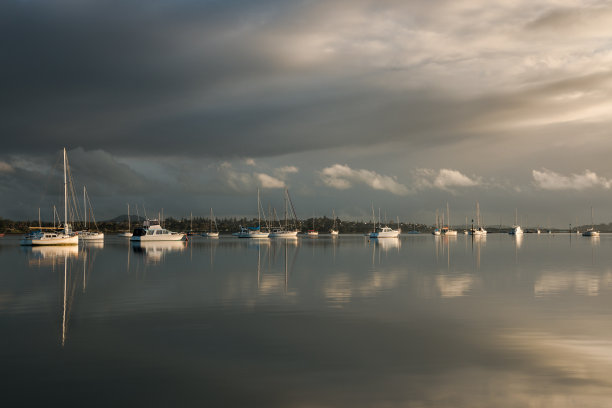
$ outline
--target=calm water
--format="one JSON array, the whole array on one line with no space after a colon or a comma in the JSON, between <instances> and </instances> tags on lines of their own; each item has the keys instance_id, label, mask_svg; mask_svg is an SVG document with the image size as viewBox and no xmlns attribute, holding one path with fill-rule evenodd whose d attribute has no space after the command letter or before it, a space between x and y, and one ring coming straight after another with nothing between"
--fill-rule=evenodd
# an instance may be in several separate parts
<instances>
[{"instance_id":1,"label":"calm water","mask_svg":"<svg viewBox=\"0 0 612 408\"><path fill-rule=\"evenodd\" d=\"M526 234L520 241L508 235L491 235L479 241L463 236L447 239L426 235L404 236L398 241L370 242L361 235L287 241L196 238L186 244L156 244L142 248L131 247L127 240L109 236L104 244L64 248L19 248L18 237L0 238L0 321L3 406L128 406L335 407L612 407L612 234L594 240L579 236Z\"/></svg>"}]
</instances>

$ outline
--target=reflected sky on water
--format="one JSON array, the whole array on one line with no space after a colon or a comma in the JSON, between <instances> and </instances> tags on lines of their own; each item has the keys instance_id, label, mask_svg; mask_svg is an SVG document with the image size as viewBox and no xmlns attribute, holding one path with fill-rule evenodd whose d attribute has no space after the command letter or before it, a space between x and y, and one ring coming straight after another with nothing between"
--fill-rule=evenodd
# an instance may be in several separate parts
<instances>
[{"instance_id":1,"label":"reflected sky on water","mask_svg":"<svg viewBox=\"0 0 612 408\"><path fill-rule=\"evenodd\" d=\"M104 244L54 248L18 247L18 237L0 238L0 320L3 335L2 362L8 400L28 405L54 404L184 406L320 406L324 407L419 406L429 407L606 406L612 403L612 384L607 375L612 368L612 234L593 239L568 234L511 236L506 235L439 237L424 234L379 241L360 236L279 239L195 238L186 243L131 244L127 239L109 236Z\"/></svg>"}]
</instances>

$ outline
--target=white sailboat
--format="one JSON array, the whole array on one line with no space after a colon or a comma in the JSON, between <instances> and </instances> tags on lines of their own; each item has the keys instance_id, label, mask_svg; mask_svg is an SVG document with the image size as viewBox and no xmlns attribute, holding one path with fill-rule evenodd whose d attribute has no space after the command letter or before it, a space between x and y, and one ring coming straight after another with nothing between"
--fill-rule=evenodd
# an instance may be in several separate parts
<instances>
[{"instance_id":1,"label":"white sailboat","mask_svg":"<svg viewBox=\"0 0 612 408\"><path fill-rule=\"evenodd\" d=\"M515 222L513 226L511 231L508 233L511 235L520 235L524 232L521 227L518 223L518 216L517 209L515 209Z\"/></svg>"},{"instance_id":2,"label":"white sailboat","mask_svg":"<svg viewBox=\"0 0 612 408\"><path fill-rule=\"evenodd\" d=\"M78 236L72 233L70 225L68 223L68 200L67 161L66 148L63 149L64 171L64 224L63 231L59 231L48 229L39 228L39 230L26 235L21 241L20 244L26 246L51 245L78 245Z\"/></svg>"},{"instance_id":3,"label":"white sailboat","mask_svg":"<svg viewBox=\"0 0 612 408\"><path fill-rule=\"evenodd\" d=\"M588 237L598 237L600 236L600 232L595 230L594 228L593 219L593 209L591 206L591 228L589 228L584 232L582 234L583 236Z\"/></svg>"},{"instance_id":4,"label":"white sailboat","mask_svg":"<svg viewBox=\"0 0 612 408\"><path fill-rule=\"evenodd\" d=\"M78 232L79 241L104 241L104 233L97 231L89 231L88 227L87 208L88 210L87 201L87 195L86 188L87 187L83 186L83 192L84 214L84 230ZM92 212L92 219L93 217L93 210ZM89 207L91 210L91 205ZM94 223L95 225L95 218Z\"/></svg>"},{"instance_id":5,"label":"white sailboat","mask_svg":"<svg viewBox=\"0 0 612 408\"><path fill-rule=\"evenodd\" d=\"M446 203L447 209L447 224L444 228L444 225L442 229L442 234L446 236L457 236L457 231L450 228L450 214L448 202Z\"/></svg>"},{"instance_id":6,"label":"white sailboat","mask_svg":"<svg viewBox=\"0 0 612 408\"><path fill-rule=\"evenodd\" d=\"M487 234L486 228L485 230L480 224L480 215L479 204L480 203L476 202L476 212L477 226L476 228L472 227L469 232L471 235L476 236L483 236Z\"/></svg>"},{"instance_id":7,"label":"white sailboat","mask_svg":"<svg viewBox=\"0 0 612 408\"><path fill-rule=\"evenodd\" d=\"M258 217L258 227L248 227L240 226L240 231L235 235L239 238L269 238L269 232L261 231L261 210L260 193L258 188L257 193Z\"/></svg>"},{"instance_id":8,"label":"white sailboat","mask_svg":"<svg viewBox=\"0 0 612 408\"><path fill-rule=\"evenodd\" d=\"M287 188L285 188L284 197L285 208L284 219L284 225L280 225L280 221L278 227L273 229L270 233L268 237L275 238L297 238L297 237L299 231L297 227L298 225L297 216L294 208ZM292 221L293 225L289 226L289 209L291 209Z\"/></svg>"},{"instance_id":9,"label":"white sailboat","mask_svg":"<svg viewBox=\"0 0 612 408\"><path fill-rule=\"evenodd\" d=\"M118 234L118 236L123 237L132 237L133 235L132 231L131 230L131 224L130 211L129 202L127 205L128 224L128 230L129 231Z\"/></svg>"},{"instance_id":10,"label":"white sailboat","mask_svg":"<svg viewBox=\"0 0 612 408\"><path fill-rule=\"evenodd\" d=\"M440 236L441 234L440 226L438 209L436 209L435 223L435 227L432 233L435 236Z\"/></svg>"},{"instance_id":11,"label":"white sailboat","mask_svg":"<svg viewBox=\"0 0 612 408\"><path fill-rule=\"evenodd\" d=\"M313 224L312 229L311 229L307 231L307 236L314 238L314 237L318 237L319 233L315 229L315 215L313 211Z\"/></svg>"},{"instance_id":12,"label":"white sailboat","mask_svg":"<svg viewBox=\"0 0 612 408\"><path fill-rule=\"evenodd\" d=\"M333 225L330 231L330 233L332 237L336 237L339 235L339 231L337 227L337 222L335 213L335 209L332 209Z\"/></svg>"},{"instance_id":13,"label":"white sailboat","mask_svg":"<svg viewBox=\"0 0 612 408\"><path fill-rule=\"evenodd\" d=\"M202 236L212 238L217 238L219 237L219 233L215 217L214 216L212 206L210 209L210 222L209 231L201 234ZM213 230L213 229L213 224L214 222L215 230Z\"/></svg>"}]
</instances>

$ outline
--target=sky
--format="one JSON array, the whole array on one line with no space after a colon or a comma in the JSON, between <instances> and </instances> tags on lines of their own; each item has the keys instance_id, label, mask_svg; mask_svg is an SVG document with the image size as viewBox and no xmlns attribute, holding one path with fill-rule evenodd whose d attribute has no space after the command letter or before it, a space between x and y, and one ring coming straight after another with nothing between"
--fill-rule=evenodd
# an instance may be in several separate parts
<instances>
[{"instance_id":1,"label":"sky","mask_svg":"<svg viewBox=\"0 0 612 408\"><path fill-rule=\"evenodd\" d=\"M39 206L44 218L51 218L52 205L62 205L61 150L66 146L76 190L86 185L98 220L125 214L127 204L175 217L206 216L212 206L217 216L256 216L258 186L264 207L283 208L283 188L288 187L299 218L336 214L347 219L370 219L372 206L391 219L433 224L436 210L450 207L452 224L473 218L477 200L485 224L513 224L516 209L521 224L531 226L590 224L592 206L595 222L612 222L612 137L612 5L605 1L355 0L168 1L7 0L0 3L0 35L3 39L0 69L0 218L36 219Z\"/></svg>"}]
</instances>

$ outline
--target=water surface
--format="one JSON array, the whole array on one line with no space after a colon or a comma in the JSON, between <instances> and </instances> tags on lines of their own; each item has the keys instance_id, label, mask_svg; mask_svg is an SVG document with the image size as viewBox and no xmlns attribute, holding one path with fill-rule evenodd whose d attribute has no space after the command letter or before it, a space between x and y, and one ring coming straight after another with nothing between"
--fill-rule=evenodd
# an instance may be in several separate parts
<instances>
[{"instance_id":1,"label":"water surface","mask_svg":"<svg viewBox=\"0 0 612 408\"><path fill-rule=\"evenodd\" d=\"M599 407L612 405L612 250L612 234L593 239L568 234L511 236L493 235L476 240L463 236L448 239L422 234L375 242L361 236L302 238L295 240L242 240L231 237L193 239L187 243L160 243L134 248L125 238L107 237L106 243L67 248L19 248L18 237L0 238L0 309L2 381L6 406L117 406L416 407Z\"/></svg>"}]
</instances>

